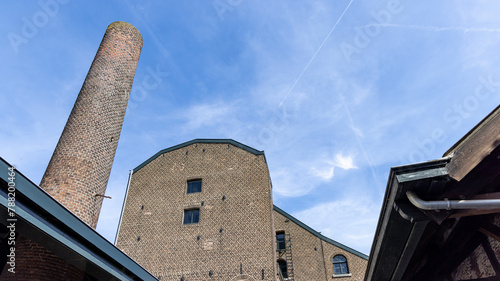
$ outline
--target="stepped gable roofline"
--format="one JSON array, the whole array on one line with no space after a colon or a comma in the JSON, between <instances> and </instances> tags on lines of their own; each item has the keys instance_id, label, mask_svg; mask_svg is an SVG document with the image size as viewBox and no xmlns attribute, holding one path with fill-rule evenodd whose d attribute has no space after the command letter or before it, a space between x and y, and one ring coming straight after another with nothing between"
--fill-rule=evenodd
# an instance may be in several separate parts
<instances>
[{"instance_id":1,"label":"stepped gable roofline","mask_svg":"<svg viewBox=\"0 0 500 281\"><path fill-rule=\"evenodd\" d=\"M366 260L368 260L369 257L367 255L360 252L340 243L321 234L289 214L284 211L275 205L273 205L274 210L300 226L311 233L312 234L324 241L334 245L353 254L362 258Z\"/></svg>"},{"instance_id":2,"label":"stepped gable roofline","mask_svg":"<svg viewBox=\"0 0 500 281\"><path fill-rule=\"evenodd\" d=\"M226 144L230 144L237 147L249 152L255 155L264 155L264 151L260 151L232 139L194 139L162 150L157 153L132 170L132 174L136 172L149 163L161 155L168 152L175 150L197 143L213 143Z\"/></svg>"}]
</instances>

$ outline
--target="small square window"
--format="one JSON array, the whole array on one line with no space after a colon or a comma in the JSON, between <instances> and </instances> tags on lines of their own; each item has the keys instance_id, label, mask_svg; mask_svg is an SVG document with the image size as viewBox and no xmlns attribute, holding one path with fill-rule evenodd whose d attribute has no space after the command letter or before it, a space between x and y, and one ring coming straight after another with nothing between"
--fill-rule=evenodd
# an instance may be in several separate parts
<instances>
[{"instance_id":1,"label":"small square window","mask_svg":"<svg viewBox=\"0 0 500 281\"><path fill-rule=\"evenodd\" d=\"M187 210L184 210L184 217L183 224L191 224L198 223L199 221L199 209L191 209Z\"/></svg>"},{"instance_id":2,"label":"small square window","mask_svg":"<svg viewBox=\"0 0 500 281\"><path fill-rule=\"evenodd\" d=\"M187 182L187 193L196 193L201 192L202 182L202 180L200 179L196 180L191 180Z\"/></svg>"}]
</instances>

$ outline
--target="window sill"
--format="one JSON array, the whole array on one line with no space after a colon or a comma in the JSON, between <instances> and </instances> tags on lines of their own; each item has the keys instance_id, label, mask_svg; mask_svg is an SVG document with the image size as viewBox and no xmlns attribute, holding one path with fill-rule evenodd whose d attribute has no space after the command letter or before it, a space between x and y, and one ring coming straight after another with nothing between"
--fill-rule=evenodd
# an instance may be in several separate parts
<instances>
[{"instance_id":1,"label":"window sill","mask_svg":"<svg viewBox=\"0 0 500 281\"><path fill-rule=\"evenodd\" d=\"M334 278L339 278L346 277L350 277L353 275L350 273L346 274L335 274L331 277Z\"/></svg>"}]
</instances>

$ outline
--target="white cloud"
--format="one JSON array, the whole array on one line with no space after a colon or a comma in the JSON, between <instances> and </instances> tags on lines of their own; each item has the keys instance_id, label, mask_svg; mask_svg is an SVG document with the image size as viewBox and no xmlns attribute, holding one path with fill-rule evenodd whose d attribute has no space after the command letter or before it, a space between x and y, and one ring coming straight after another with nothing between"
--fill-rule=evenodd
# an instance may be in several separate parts
<instances>
[{"instance_id":1,"label":"white cloud","mask_svg":"<svg viewBox=\"0 0 500 281\"><path fill-rule=\"evenodd\" d=\"M341 168L345 170L353 169L357 169L357 167L353 164L353 160L351 156L343 156L342 153L339 153L335 155L334 165Z\"/></svg>"},{"instance_id":2,"label":"white cloud","mask_svg":"<svg viewBox=\"0 0 500 281\"><path fill-rule=\"evenodd\" d=\"M320 169L313 167L311 172L312 172L313 175L318 177L326 181L328 181L332 179L334 175L334 167L327 167L323 169Z\"/></svg>"},{"instance_id":3,"label":"white cloud","mask_svg":"<svg viewBox=\"0 0 500 281\"><path fill-rule=\"evenodd\" d=\"M363 196L356 196L351 193L351 197L318 205L314 207L292 214L300 220L326 236L341 243L349 246L364 253L369 253L380 210L380 206L373 203L370 199Z\"/></svg>"},{"instance_id":4,"label":"white cloud","mask_svg":"<svg viewBox=\"0 0 500 281\"><path fill-rule=\"evenodd\" d=\"M185 129L191 130L195 130L203 126L212 125L223 120L226 116L232 112L232 107L221 103L215 104L196 104L185 110L183 117L187 122Z\"/></svg>"},{"instance_id":5,"label":"white cloud","mask_svg":"<svg viewBox=\"0 0 500 281\"><path fill-rule=\"evenodd\" d=\"M277 193L283 196L292 197L297 197L302 196L308 193L313 190L318 180L307 176L302 172L302 169L292 165L292 166L271 171L271 175L273 183L273 190Z\"/></svg>"}]
</instances>

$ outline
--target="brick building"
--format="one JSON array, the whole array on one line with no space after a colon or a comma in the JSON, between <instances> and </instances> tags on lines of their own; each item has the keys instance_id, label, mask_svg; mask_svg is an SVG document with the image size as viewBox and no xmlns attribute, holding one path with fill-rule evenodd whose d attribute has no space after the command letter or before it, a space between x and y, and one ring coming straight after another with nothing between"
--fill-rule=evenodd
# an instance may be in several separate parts
<instances>
[{"instance_id":1,"label":"brick building","mask_svg":"<svg viewBox=\"0 0 500 281\"><path fill-rule=\"evenodd\" d=\"M126 22L113 22L108 27L41 182L38 187L0 157L0 266L0 280L197 280L327 280L332 277L343 277L349 280L361 280L367 260L366 256L321 235L273 205L271 181L264 153L231 140L196 140L163 150L135 169L131 174L117 241L118 246L123 252L100 236L95 229L114 157L142 45L142 37L136 28ZM15 250L11 246L11 240L15 240ZM15 208L11 201L15 197Z\"/></svg>"},{"instance_id":2,"label":"brick building","mask_svg":"<svg viewBox=\"0 0 500 281\"><path fill-rule=\"evenodd\" d=\"M367 256L320 234L272 204L272 185L264 153L232 140L196 139L161 151L131 171L127 192L117 237L116 245L132 258L162 280L330 280L338 276L345 280L362 280L367 262Z\"/></svg>"}]
</instances>

